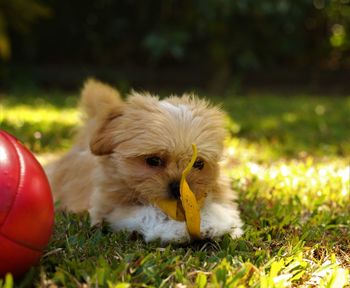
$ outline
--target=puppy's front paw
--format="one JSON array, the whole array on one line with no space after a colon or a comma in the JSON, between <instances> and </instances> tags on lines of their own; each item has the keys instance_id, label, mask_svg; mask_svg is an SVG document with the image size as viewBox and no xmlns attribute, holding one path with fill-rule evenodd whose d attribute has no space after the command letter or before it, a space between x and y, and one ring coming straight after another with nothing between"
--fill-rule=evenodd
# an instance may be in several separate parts
<instances>
[{"instance_id":1,"label":"puppy's front paw","mask_svg":"<svg viewBox=\"0 0 350 288\"><path fill-rule=\"evenodd\" d=\"M212 238L221 236L227 233L231 235L232 238L236 238L242 236L243 232L242 228L243 224L240 218L239 213L235 205L224 203L206 203L202 210L201 231L201 238Z\"/></svg>"},{"instance_id":2,"label":"puppy's front paw","mask_svg":"<svg viewBox=\"0 0 350 288\"><path fill-rule=\"evenodd\" d=\"M232 227L232 231L228 234L233 238L238 238L243 235L244 232L243 231L240 227Z\"/></svg>"},{"instance_id":3,"label":"puppy's front paw","mask_svg":"<svg viewBox=\"0 0 350 288\"><path fill-rule=\"evenodd\" d=\"M155 213L146 222L148 222L147 225L144 225L143 234L146 242L153 241L159 239L163 244L172 242L173 243L182 243L190 241L190 237L185 222L181 222L171 219L160 210L157 208L153 207Z\"/></svg>"}]
</instances>

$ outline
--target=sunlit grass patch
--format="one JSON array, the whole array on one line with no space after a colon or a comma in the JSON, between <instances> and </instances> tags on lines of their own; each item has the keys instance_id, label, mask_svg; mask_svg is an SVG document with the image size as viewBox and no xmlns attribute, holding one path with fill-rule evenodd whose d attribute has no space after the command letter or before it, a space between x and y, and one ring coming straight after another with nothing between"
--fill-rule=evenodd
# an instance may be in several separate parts
<instances>
[{"instance_id":1,"label":"sunlit grass patch","mask_svg":"<svg viewBox=\"0 0 350 288\"><path fill-rule=\"evenodd\" d=\"M302 287L314 286L321 287L343 287L349 283L349 271L340 267L334 255L319 266L319 264L314 262L301 252L297 252L291 255L281 255L271 258L265 265L258 267L249 262L241 263L236 260L229 261L225 258L216 266L209 281L214 287L262 287L266 288L273 287L294 287L299 284L304 283ZM207 281L207 277L202 275L205 279Z\"/></svg>"},{"instance_id":2,"label":"sunlit grass patch","mask_svg":"<svg viewBox=\"0 0 350 288\"><path fill-rule=\"evenodd\" d=\"M314 285L320 287L342 287L349 282L350 258L347 256L350 252L350 157L326 157L316 158L309 155L292 159L286 158L275 160L266 161L268 154L258 155L265 149L255 145L249 144L236 138L226 142L226 159L225 163L226 171L232 180L234 187L239 193L239 201L246 226L246 233L244 238L247 246L256 249L253 262L256 266L254 276L261 287L289 287L297 284ZM266 269L265 261L272 257L270 271ZM288 261L298 263L298 269L292 265L293 269L288 268ZM302 257L302 264L297 257Z\"/></svg>"},{"instance_id":3,"label":"sunlit grass patch","mask_svg":"<svg viewBox=\"0 0 350 288\"><path fill-rule=\"evenodd\" d=\"M0 103L0 128L8 131L18 138L34 152L40 152L57 151L68 148L71 143L75 130L80 122L80 115L76 107L62 107L54 104L45 98L32 98L24 97L22 102L20 97L18 102L14 102L13 96L3 96L3 100ZM63 97L61 94L59 97Z\"/></svg>"},{"instance_id":4,"label":"sunlit grass patch","mask_svg":"<svg viewBox=\"0 0 350 288\"><path fill-rule=\"evenodd\" d=\"M62 110L53 106L41 107L34 107L27 105L16 105L15 107L3 110L2 117L14 126L14 128L18 128L22 126L26 123L33 125L40 125L44 122L45 124L49 123L60 123L67 126L76 125L78 121L78 113L76 109L66 109Z\"/></svg>"},{"instance_id":5,"label":"sunlit grass patch","mask_svg":"<svg viewBox=\"0 0 350 288\"><path fill-rule=\"evenodd\" d=\"M227 155L226 162L227 172L232 178L239 189L251 189L253 185L257 185L259 194L264 196L269 199L278 199L285 200L294 197L298 197L298 201L306 207L310 208L320 205L326 201L333 202L342 207L348 206L350 197L349 184L350 173L349 168L349 158L339 159L315 159L310 156L304 159L281 160L277 161L260 163L252 161L252 157L248 160L233 156L231 151L231 155ZM227 148L228 154L230 154L230 147ZM253 153L251 150L246 153Z\"/></svg>"}]
</instances>

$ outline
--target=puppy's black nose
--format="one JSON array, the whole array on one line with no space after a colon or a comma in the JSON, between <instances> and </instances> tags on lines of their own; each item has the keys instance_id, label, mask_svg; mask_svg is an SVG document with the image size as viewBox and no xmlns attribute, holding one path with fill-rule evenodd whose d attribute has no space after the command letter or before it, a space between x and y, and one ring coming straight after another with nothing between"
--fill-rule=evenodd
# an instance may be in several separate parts
<instances>
[{"instance_id":1,"label":"puppy's black nose","mask_svg":"<svg viewBox=\"0 0 350 288\"><path fill-rule=\"evenodd\" d=\"M179 181L176 181L169 183L169 192L172 198L179 199L180 197L180 183Z\"/></svg>"}]
</instances>

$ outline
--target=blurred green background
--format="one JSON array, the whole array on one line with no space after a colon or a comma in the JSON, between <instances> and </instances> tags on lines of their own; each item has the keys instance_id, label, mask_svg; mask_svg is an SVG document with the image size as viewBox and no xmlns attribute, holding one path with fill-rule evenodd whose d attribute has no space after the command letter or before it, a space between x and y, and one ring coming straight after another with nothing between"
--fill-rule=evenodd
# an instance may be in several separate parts
<instances>
[{"instance_id":1,"label":"blurred green background","mask_svg":"<svg viewBox=\"0 0 350 288\"><path fill-rule=\"evenodd\" d=\"M200 89L216 93L237 90L248 91L256 89L302 89L310 91L330 90L343 93L349 90L350 46L349 30L350 26L350 6L348 0L199 0L188 1L178 0L146 0L142 1L124 0L117 1L109 0L64 1L56 0L0 0L0 64L1 87L12 88L20 85L76 89L87 76L94 75L114 83L126 90L130 88L155 89L163 88L179 91L190 89Z\"/></svg>"}]
</instances>

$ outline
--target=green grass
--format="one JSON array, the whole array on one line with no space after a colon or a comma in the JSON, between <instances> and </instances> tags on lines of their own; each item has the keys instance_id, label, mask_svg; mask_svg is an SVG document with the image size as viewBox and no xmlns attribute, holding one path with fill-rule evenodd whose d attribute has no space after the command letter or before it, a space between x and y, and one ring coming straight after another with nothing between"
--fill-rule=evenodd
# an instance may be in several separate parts
<instances>
[{"instance_id":1,"label":"green grass","mask_svg":"<svg viewBox=\"0 0 350 288\"><path fill-rule=\"evenodd\" d=\"M54 285L69 287L142 287L332 287L350 287L350 121L350 97L329 97L301 95L285 98L278 95L253 95L237 97L213 98L214 102L222 103L229 115L227 123L232 135L226 144L226 169L239 196L239 205L245 225L245 233L243 237L233 240L228 237L185 245L170 245L163 247L157 242L145 244L139 236L125 233L112 233L106 225L90 228L88 216L57 213L54 235L39 265L28 272L24 279L17 281L15 285L49 286ZM79 114L75 108L77 100L76 95L66 95L58 92L51 94L38 91L21 95L0 95L0 127L9 131L25 142L36 153L59 153L69 147L75 126L79 121ZM0 287L12 287L10 277L0 281Z\"/></svg>"}]
</instances>

